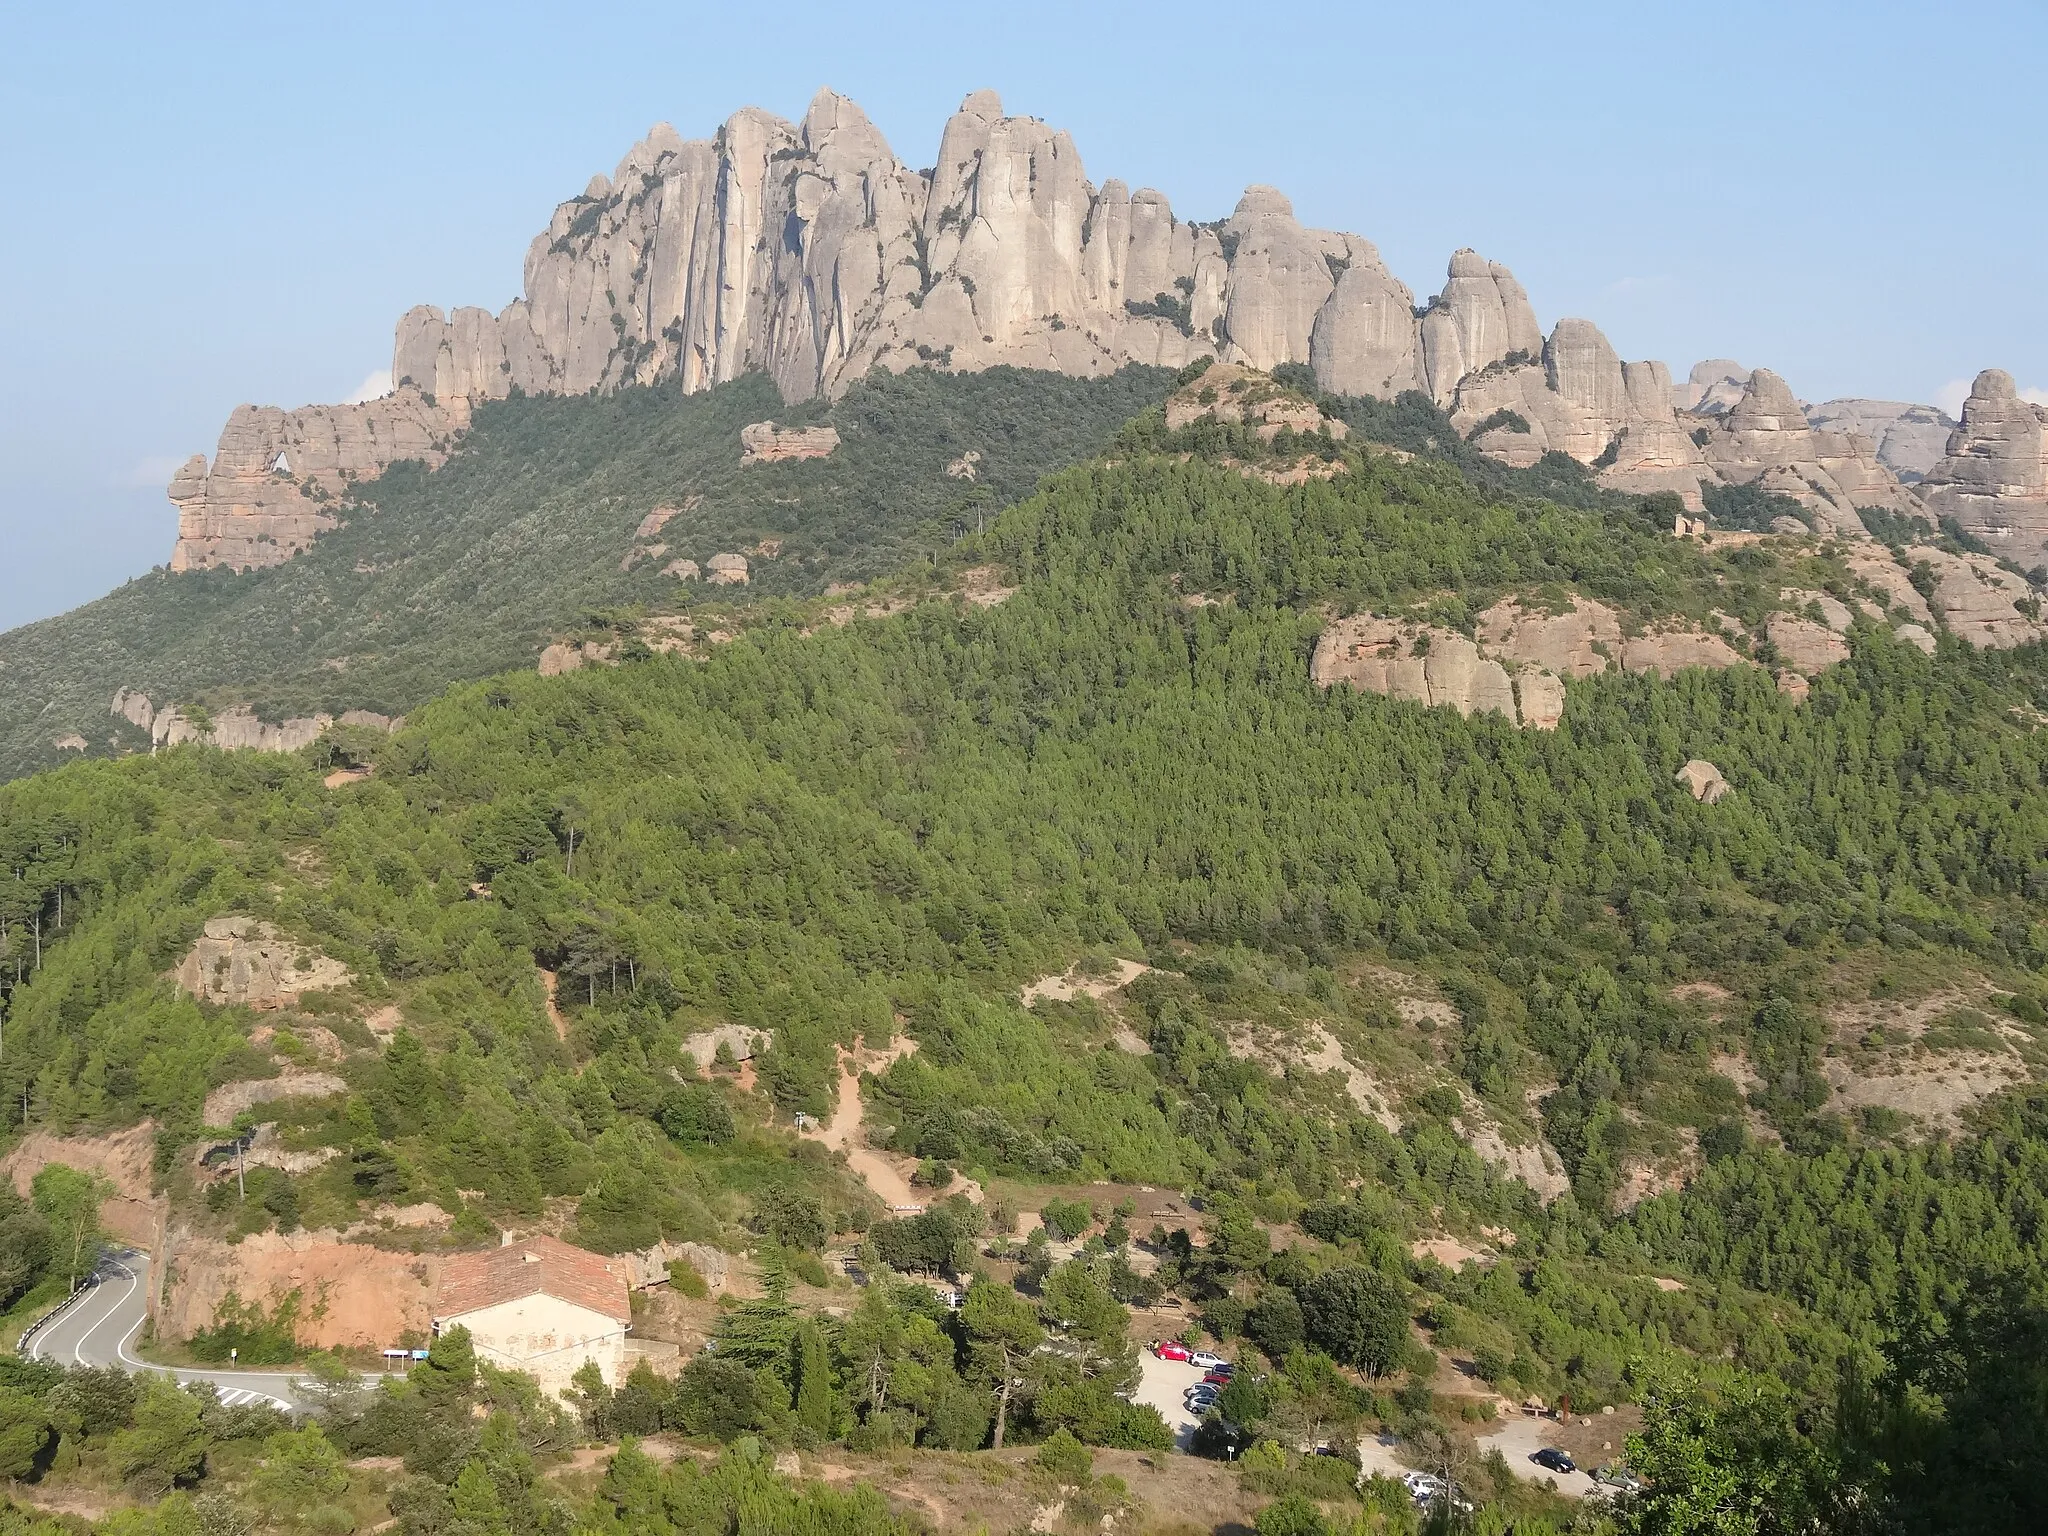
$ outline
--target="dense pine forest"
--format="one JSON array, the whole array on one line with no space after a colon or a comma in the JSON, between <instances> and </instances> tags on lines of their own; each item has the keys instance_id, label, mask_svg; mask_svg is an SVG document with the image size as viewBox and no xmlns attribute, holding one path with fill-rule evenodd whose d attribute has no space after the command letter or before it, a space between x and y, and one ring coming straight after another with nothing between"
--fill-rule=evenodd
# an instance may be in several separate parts
<instances>
[{"instance_id":1,"label":"dense pine forest","mask_svg":"<svg viewBox=\"0 0 2048 1536\"><path fill-rule=\"evenodd\" d=\"M1171 372L1134 366L1100 381L1008 368L957 375L922 369L859 383L841 401L789 407L759 374L689 396L674 384L585 397L522 397L482 404L457 456L438 473L408 462L353 487L336 505L344 525L289 564L258 571L152 572L73 612L0 635L0 778L59 761L53 738L75 730L96 754L138 745L107 709L117 689L138 689L159 702L252 702L265 720L355 708L400 715L455 683L530 664L548 641L609 611L684 606L703 589L662 574L672 559L752 551L751 590L812 597L832 583L868 579L929 555L1032 489L1041 476L1099 451L1127 418L1167 393ZM843 442L829 460L743 465L740 429L762 420L834 426ZM664 506L679 510L660 534L668 555L649 560L633 535L649 511ZM757 553L764 539L780 544L774 559ZM165 549L176 530L166 502Z\"/></svg>"},{"instance_id":2,"label":"dense pine forest","mask_svg":"<svg viewBox=\"0 0 2048 1536\"><path fill-rule=\"evenodd\" d=\"M1570 467L1481 473L1424 402L1332 402L1354 439L1269 442L1214 422L1170 432L1156 406L1048 479L1031 453L927 549L918 532L950 508L905 500L884 538L808 525L805 576L732 614L730 643L549 677L508 669L425 702L390 739L340 731L293 757L178 750L74 764L0 788L0 1131L84 1135L152 1122L160 1182L218 1235L341 1227L381 1204L436 1204L453 1248L544 1222L606 1254L687 1241L754 1255L764 1281L681 1372L548 1405L443 1339L407 1381L364 1392L331 1360L318 1427L236 1425L177 1391L9 1366L0 1395L27 1476L62 1458L171 1498L119 1530L216 1530L210 1519L349 1519L350 1456L403 1458L387 1507L407 1531L892 1530L905 1519L879 1496L777 1477L776 1448L982 1452L1105 1516L1128 1491L1089 1457L1169 1446L1159 1415L1135 1404L1138 1310L1173 1295L1246 1362L1196 1442L1262 1495L1261 1536L1471 1523L1480 1531L2021 1531L2038 1517L2048 1310L2048 1099L2025 1083L2047 1057L2048 675L2034 652L1914 651L1868 619L1798 704L1759 667L1577 681L1555 732L1310 683L1309 654L1329 614L1404 611L1459 630L1499 596L1584 593L1639 617L1762 616L1782 589L1843 579L1823 547L1715 549L1670 538L1666 508L1598 492ZM1450 1447L1472 1431L1439 1383L1453 1361L1497 1396L1629 1408L1640 1494L1567 1507L1480 1457L1461 1474L1481 1507L1420 1514L1398 1485L1331 1477L1304 1447L1379 1433ZM553 415L614 411L628 463L641 409L754 419L758 401L683 401L510 402L445 471L386 476L333 558L536 471ZM308 1174L259 1170L248 1201L206 1203L190 1181L210 1089L276 1075L315 1027L341 1042L343 1091L269 1107L290 1147L333 1154ZM349 982L266 1018L197 999L167 976L219 915L247 914L347 967ZM1858 1010L1951 996L1916 1045L2012 1059L2012 1084L1937 1120L1858 1100L1844 1085L1884 1048ZM930 1208L897 1214L794 1121L831 1115L846 1051L889 1062L862 1082L869 1140L916 1162ZM0 1210L6 1303L63 1294L63 1189ZM392 703L525 659L532 635L509 626L430 666L393 641ZM247 1298L212 1344L302 1359L270 1298ZM537 1474L581 1439L621 1440L600 1481L566 1493ZM1126 960L1149 968L1112 997L1021 1001L1038 977L1111 975ZM835 625L813 595L828 574L874 577L872 614ZM765 1042L748 1066L690 1058L688 1041L733 1024ZM1175 1191L1197 1215L1174 1232L1118 1202L1134 1190ZM1245 471L1301 450L1342 471L1286 486ZM1558 1187L1541 1191L1481 1145L1554 1153ZM227 1474L147 1455L176 1419ZM1692 757L1716 763L1735 792L1700 804L1673 776ZM1090 408L1128 417L1165 383L1118 376ZM656 1433L726 1450L662 1467L637 1444ZM262 573L283 613L314 566ZM1455 1268L1420 1244L1450 1237L1487 1253ZM1081 415L1048 442L1078 458L1096 429ZM915 1279L945 1272L966 1289L957 1313ZM589 600L570 575L534 624ZM869 1282L853 1289L821 1257L844 1250Z\"/></svg>"}]
</instances>

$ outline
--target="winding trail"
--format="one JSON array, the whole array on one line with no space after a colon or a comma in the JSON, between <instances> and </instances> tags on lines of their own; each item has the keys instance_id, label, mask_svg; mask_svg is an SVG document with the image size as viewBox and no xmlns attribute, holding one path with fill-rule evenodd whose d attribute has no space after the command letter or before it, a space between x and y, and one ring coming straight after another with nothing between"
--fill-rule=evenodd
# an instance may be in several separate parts
<instances>
[{"instance_id":1,"label":"winding trail","mask_svg":"<svg viewBox=\"0 0 2048 1536\"><path fill-rule=\"evenodd\" d=\"M917 1189L909 1180L917 1161L897 1154L887 1154L869 1146L860 1133L864 1112L860 1091L860 1076L867 1071L881 1072L916 1050L916 1041L902 1036L883 1052L838 1050L840 1076L834 1112L828 1125L809 1125L798 1134L845 1155L847 1163L891 1209L901 1212L923 1211L931 1192ZM978 1205L985 1196L977 1181L960 1176L949 1193L963 1192Z\"/></svg>"}]
</instances>

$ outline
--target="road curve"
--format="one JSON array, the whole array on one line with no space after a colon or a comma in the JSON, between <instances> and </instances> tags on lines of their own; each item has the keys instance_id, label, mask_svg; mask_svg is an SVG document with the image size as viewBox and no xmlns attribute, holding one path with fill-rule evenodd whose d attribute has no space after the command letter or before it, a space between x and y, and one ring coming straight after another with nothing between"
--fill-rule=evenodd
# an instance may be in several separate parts
<instances>
[{"instance_id":1,"label":"road curve","mask_svg":"<svg viewBox=\"0 0 2048 1536\"><path fill-rule=\"evenodd\" d=\"M112 1250L101 1260L92 1287L30 1339L27 1356L63 1365L116 1366L126 1371L161 1370L182 1382L205 1381L217 1386L225 1403L265 1402L290 1412L304 1407L292 1390L292 1376L284 1372L193 1370L157 1366L132 1354L132 1345L144 1322L149 1292L149 1257L139 1250Z\"/></svg>"}]
</instances>

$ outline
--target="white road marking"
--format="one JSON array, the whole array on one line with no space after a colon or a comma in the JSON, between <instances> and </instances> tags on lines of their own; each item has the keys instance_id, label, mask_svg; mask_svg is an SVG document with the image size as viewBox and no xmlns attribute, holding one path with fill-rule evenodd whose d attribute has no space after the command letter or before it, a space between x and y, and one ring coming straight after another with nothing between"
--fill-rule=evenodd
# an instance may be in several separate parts
<instances>
[{"instance_id":1,"label":"white road marking","mask_svg":"<svg viewBox=\"0 0 2048 1536\"><path fill-rule=\"evenodd\" d=\"M127 1288L94 1319L73 1347L73 1361L81 1367L94 1364L85 1357L85 1347L96 1332L133 1300L141 1284L146 1261L140 1271L120 1261L110 1260L111 1267L127 1278ZM252 1388L219 1386L221 1402L230 1407L262 1402L289 1414L295 1411L293 1404L281 1398ZM116 1362L134 1371L165 1369L133 1356L128 1349L146 1320L146 1310L131 1323L115 1344ZM179 1382L216 1381L215 1373L171 1370L170 1375ZM50 1358L51 1340L47 1333L32 1341L30 1358ZM65 1317L50 1332L59 1332L65 1324L80 1320L76 1317ZM81 1305L88 1307L100 1299L96 1294Z\"/></svg>"},{"instance_id":2,"label":"white road marking","mask_svg":"<svg viewBox=\"0 0 2048 1536\"><path fill-rule=\"evenodd\" d=\"M74 1361L80 1365L88 1364L83 1353L84 1346L98 1329L118 1308L119 1303L109 1307L80 1338L74 1349ZM116 1262L115 1267L128 1277L128 1289L122 1298L123 1304L132 1297L139 1283L135 1274L125 1266Z\"/></svg>"}]
</instances>

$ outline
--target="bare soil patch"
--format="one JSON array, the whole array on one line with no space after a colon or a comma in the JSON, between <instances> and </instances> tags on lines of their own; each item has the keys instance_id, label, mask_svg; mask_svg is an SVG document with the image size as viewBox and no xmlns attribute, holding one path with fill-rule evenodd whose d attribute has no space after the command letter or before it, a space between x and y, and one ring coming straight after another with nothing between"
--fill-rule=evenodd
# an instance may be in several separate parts
<instances>
[{"instance_id":1,"label":"bare soil patch","mask_svg":"<svg viewBox=\"0 0 2048 1536\"><path fill-rule=\"evenodd\" d=\"M2034 1046L2033 1035L1998 1011L1988 984L1945 987L1911 1001L1880 998L1839 1004L1828 1013L1833 1038L1822 1067L1832 1088L1832 1107L1848 1110L1879 1108L1909 1115L1930 1131L1956 1130L1972 1105L2028 1080L2031 1074L2022 1049Z\"/></svg>"},{"instance_id":2,"label":"bare soil patch","mask_svg":"<svg viewBox=\"0 0 2048 1536\"><path fill-rule=\"evenodd\" d=\"M1457 1270L1467 1263L1489 1264L1495 1261L1496 1256L1481 1250L1470 1248L1452 1237L1417 1239L1410 1246L1411 1255L1418 1259L1432 1257L1449 1269Z\"/></svg>"},{"instance_id":3,"label":"bare soil patch","mask_svg":"<svg viewBox=\"0 0 2048 1536\"><path fill-rule=\"evenodd\" d=\"M101 1224L117 1238L142 1246L153 1245L167 1202L152 1192L153 1164L156 1124L145 1120L133 1128L103 1136L60 1138L41 1131L29 1134L0 1161L0 1172L9 1178L19 1194L29 1195L35 1175L52 1162L104 1175L115 1192L101 1202Z\"/></svg>"},{"instance_id":4,"label":"bare soil patch","mask_svg":"<svg viewBox=\"0 0 2048 1536\"><path fill-rule=\"evenodd\" d=\"M1118 959L1114 973L1107 976L1086 976L1073 967L1061 975L1044 977L1027 985L1021 992L1021 1001L1026 1008L1041 1000L1068 1002L1082 996L1100 1000L1121 989L1153 969L1148 965L1128 959Z\"/></svg>"}]
</instances>

